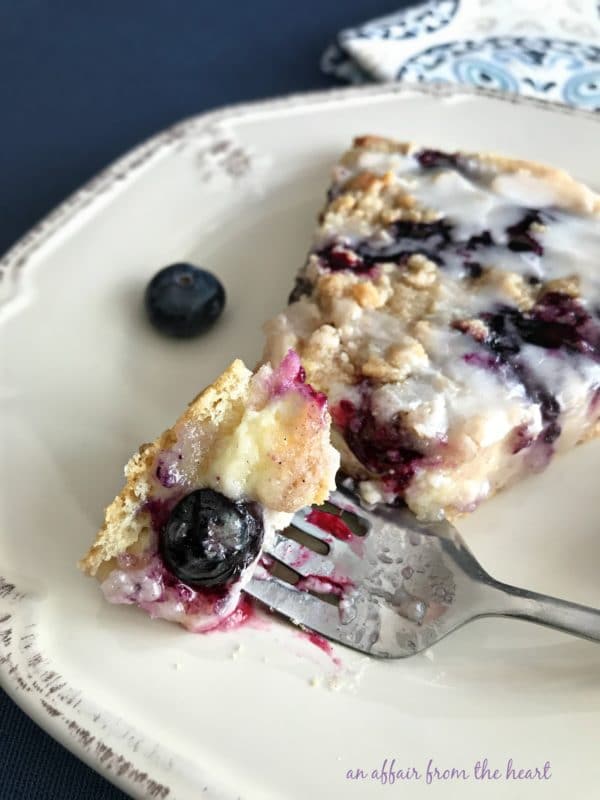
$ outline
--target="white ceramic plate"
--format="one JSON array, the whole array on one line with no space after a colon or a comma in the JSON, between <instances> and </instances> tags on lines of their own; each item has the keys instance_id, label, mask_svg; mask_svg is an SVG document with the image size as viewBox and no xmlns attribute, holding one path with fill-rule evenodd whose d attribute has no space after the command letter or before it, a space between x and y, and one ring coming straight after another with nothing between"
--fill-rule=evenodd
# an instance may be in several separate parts
<instances>
[{"instance_id":1,"label":"white ceramic plate","mask_svg":"<svg viewBox=\"0 0 600 800\"><path fill-rule=\"evenodd\" d=\"M341 666L285 624L274 623L199 637L130 608L105 605L96 584L78 573L74 564L92 539L104 506L121 486L121 466L136 447L164 428L195 393L238 354L252 365L261 353L260 323L282 307L305 253L332 162L355 133L396 134L438 146L491 149L556 163L600 187L600 118L534 103L448 90L385 87L311 95L226 110L187 121L137 149L65 203L4 257L0 314L0 676L7 691L40 725L133 796L164 798L377 798L388 792L414 797L591 798L600 776L596 737L600 723L600 647L517 621L482 620L449 637L430 652L404 661L381 663L336 647ZM488 503L461 526L474 551L497 578L600 606L600 542L595 519L599 446L591 444L553 464L548 471ZM186 343L167 341L146 327L140 307L144 284L157 268L179 258L204 264L222 277L230 297L224 319L208 336ZM421 774L392 788L370 774L385 761ZM551 765L548 780L506 780L505 769L510 757L518 770ZM473 775L475 762L486 758L499 779L479 781ZM426 783L428 760L439 770L456 769L455 777ZM369 777L354 781L345 776L360 768Z\"/></svg>"}]
</instances>

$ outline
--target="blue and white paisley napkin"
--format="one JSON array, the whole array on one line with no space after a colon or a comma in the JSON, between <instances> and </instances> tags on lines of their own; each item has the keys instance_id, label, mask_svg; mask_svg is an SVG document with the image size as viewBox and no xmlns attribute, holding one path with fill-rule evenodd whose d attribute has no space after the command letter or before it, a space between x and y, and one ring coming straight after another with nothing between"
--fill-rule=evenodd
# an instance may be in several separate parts
<instances>
[{"instance_id":1,"label":"blue and white paisley napkin","mask_svg":"<svg viewBox=\"0 0 600 800\"><path fill-rule=\"evenodd\" d=\"M322 67L325 72L354 83L373 81L450 82L521 94L568 104L590 110L600 111L600 0L430 0L342 32L323 55Z\"/></svg>"}]
</instances>

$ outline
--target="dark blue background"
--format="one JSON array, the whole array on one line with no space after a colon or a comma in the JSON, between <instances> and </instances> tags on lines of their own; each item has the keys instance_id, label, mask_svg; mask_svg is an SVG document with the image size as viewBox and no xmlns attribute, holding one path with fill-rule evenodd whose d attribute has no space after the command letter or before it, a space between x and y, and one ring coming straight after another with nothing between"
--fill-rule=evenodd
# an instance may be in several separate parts
<instances>
[{"instance_id":1,"label":"dark blue background","mask_svg":"<svg viewBox=\"0 0 600 800\"><path fill-rule=\"evenodd\" d=\"M406 0L327 0L296 2L268 0L205 3L198 0L105 0L95 3L72 0L0 0L0 178L0 253L5 250L63 198L128 148L181 118L223 104L330 86L332 81L319 73L319 56L337 30L409 4ZM81 763L40 730L0 691L0 799L5 800L114 800L125 796Z\"/></svg>"}]
</instances>

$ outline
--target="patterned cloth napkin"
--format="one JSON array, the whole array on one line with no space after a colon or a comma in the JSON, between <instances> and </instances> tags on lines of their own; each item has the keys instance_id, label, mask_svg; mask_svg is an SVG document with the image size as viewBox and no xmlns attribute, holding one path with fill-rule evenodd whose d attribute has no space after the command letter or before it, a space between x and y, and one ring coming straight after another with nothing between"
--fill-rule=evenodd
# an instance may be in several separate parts
<instances>
[{"instance_id":1,"label":"patterned cloth napkin","mask_svg":"<svg viewBox=\"0 0 600 800\"><path fill-rule=\"evenodd\" d=\"M600 110L600 0L430 0L337 34L337 41L323 54L322 67L325 72L354 83L374 81L451 82L520 94L568 104L589 110Z\"/></svg>"}]
</instances>

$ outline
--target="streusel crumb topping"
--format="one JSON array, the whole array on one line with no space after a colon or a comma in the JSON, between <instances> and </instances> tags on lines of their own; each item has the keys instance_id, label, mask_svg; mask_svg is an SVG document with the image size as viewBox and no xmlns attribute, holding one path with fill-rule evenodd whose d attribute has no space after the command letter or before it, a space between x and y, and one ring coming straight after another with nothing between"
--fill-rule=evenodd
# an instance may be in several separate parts
<instances>
[{"instance_id":1,"label":"streusel crumb topping","mask_svg":"<svg viewBox=\"0 0 600 800\"><path fill-rule=\"evenodd\" d=\"M309 381L329 396L345 470L364 481L363 489L370 499L403 497L422 517L468 510L523 471L544 467L553 453L589 436L600 413L600 269L600 197L559 169L493 154L474 154L427 149L374 136L358 137L336 167L312 248L288 310L267 325L266 357L276 361L284 347L296 347L305 364Z\"/></svg>"}]
</instances>

